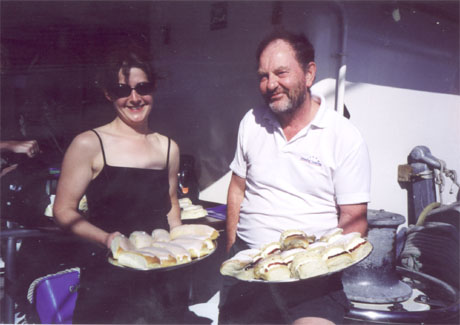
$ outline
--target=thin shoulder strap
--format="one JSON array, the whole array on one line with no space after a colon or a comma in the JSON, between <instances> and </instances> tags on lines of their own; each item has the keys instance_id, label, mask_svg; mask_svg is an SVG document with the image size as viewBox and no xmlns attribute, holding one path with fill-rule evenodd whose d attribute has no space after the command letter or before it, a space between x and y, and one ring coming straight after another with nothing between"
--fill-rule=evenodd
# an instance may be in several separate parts
<instances>
[{"instance_id":1,"label":"thin shoulder strap","mask_svg":"<svg viewBox=\"0 0 460 325\"><path fill-rule=\"evenodd\" d=\"M97 136L99 140L101 146L103 157L104 165L106 165L106 160L105 153L102 140L99 134L93 129L90 131L93 131Z\"/></svg>"},{"instance_id":2,"label":"thin shoulder strap","mask_svg":"<svg viewBox=\"0 0 460 325\"><path fill-rule=\"evenodd\" d=\"M171 140L168 136L168 143L167 158L166 165L166 169L168 169L169 163L170 147Z\"/></svg>"}]
</instances>

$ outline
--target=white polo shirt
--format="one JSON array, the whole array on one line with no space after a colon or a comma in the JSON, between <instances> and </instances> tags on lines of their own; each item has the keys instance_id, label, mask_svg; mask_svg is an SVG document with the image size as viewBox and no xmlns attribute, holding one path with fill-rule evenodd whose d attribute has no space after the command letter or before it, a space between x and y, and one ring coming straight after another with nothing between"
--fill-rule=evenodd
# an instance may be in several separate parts
<instances>
[{"instance_id":1,"label":"white polo shirt","mask_svg":"<svg viewBox=\"0 0 460 325\"><path fill-rule=\"evenodd\" d=\"M234 159L229 168L237 175L246 179L246 189L240 212L237 235L252 248L258 248L267 243L279 240L281 231L289 229L300 229L311 235L321 236L326 230L336 227L338 223L338 205L370 202L370 162L367 147L360 133L348 120L332 110L326 109L324 97L313 94L316 100L322 103L313 121L287 142L280 125L272 112L266 107L251 109L243 118L239 127L237 148Z\"/></svg>"}]
</instances>

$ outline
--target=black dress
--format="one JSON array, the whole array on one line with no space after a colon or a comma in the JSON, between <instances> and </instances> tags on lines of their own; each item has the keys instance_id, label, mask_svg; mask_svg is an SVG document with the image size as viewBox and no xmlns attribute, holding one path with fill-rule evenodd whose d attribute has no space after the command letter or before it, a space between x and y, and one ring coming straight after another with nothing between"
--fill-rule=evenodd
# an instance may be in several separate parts
<instances>
[{"instance_id":1,"label":"black dress","mask_svg":"<svg viewBox=\"0 0 460 325\"><path fill-rule=\"evenodd\" d=\"M78 249L86 257L81 272L80 286L73 323L180 323L184 314L187 310L188 294L187 282L183 274L174 271L160 272L139 271L119 268L107 263L108 250L89 243ZM156 228L168 229L167 214L171 208L169 193L168 170L170 139L169 141L166 168L161 170L110 166L106 164L106 158L101 137L93 130L99 138L103 154L104 164L102 171L89 185L86 193L90 222L108 232L118 231L127 236L134 231L145 231L150 234ZM186 283L179 287L179 282Z\"/></svg>"}]
</instances>

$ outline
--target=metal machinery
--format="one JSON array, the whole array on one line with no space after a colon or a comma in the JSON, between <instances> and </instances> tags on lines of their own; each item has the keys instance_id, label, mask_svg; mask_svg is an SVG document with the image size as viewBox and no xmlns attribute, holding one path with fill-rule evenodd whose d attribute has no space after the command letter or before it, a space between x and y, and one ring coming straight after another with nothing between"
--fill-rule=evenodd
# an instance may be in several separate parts
<instances>
[{"instance_id":1,"label":"metal machinery","mask_svg":"<svg viewBox=\"0 0 460 325\"><path fill-rule=\"evenodd\" d=\"M444 205L436 199L436 184L442 194L445 178L449 177L454 185L458 186L455 172L446 168L444 162L434 157L426 146L418 146L413 149L408 158L408 164L398 167L398 180L408 190L409 213L408 228L401 226L406 221L403 216L382 210L368 210L369 231L368 238L375 248L370 256L360 263L346 270L343 275L344 289L353 306L346 317L347 324L376 324L380 323L411 324L431 323L436 324L459 324L459 312L458 282L459 274L459 238L460 202Z\"/></svg>"}]
</instances>

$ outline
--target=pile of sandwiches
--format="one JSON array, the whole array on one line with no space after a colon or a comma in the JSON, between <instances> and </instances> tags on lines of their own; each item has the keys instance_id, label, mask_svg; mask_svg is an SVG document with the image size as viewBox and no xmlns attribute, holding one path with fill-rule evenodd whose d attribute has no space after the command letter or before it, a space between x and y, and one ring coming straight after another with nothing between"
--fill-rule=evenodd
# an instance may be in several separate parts
<instances>
[{"instance_id":1,"label":"pile of sandwiches","mask_svg":"<svg viewBox=\"0 0 460 325\"><path fill-rule=\"evenodd\" d=\"M281 233L279 242L268 243L259 249L249 249L241 251L231 258L223 262L220 269L222 275L231 276L244 281L270 281L274 282L293 281L310 278L336 272L348 267L369 255L372 250L372 244L357 232L343 234L343 229L335 228L326 232L318 239L314 236L310 236L300 230L287 230Z\"/></svg>"},{"instance_id":2,"label":"pile of sandwiches","mask_svg":"<svg viewBox=\"0 0 460 325\"><path fill-rule=\"evenodd\" d=\"M204 209L202 205L197 205L193 204L190 198L181 198L180 200L179 198L179 203L181 211L181 218L182 220L195 219L204 217L208 215L208 213L206 209Z\"/></svg>"},{"instance_id":3,"label":"pile of sandwiches","mask_svg":"<svg viewBox=\"0 0 460 325\"><path fill-rule=\"evenodd\" d=\"M123 235L116 236L111 243L111 249L112 257L109 257L109 262L118 266L128 267L141 270L147 270L173 266L192 262L193 260L204 257L212 253L216 247L215 241L219 235L218 231L211 226L200 224L189 224L175 227L169 232L164 229L154 229L151 234L141 231L134 231L127 237Z\"/></svg>"}]
</instances>

